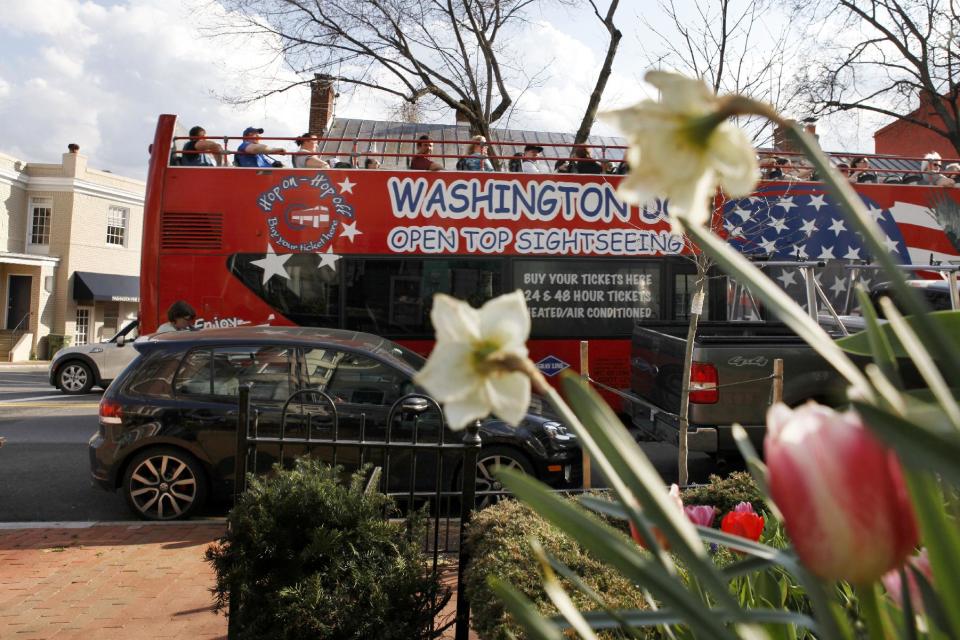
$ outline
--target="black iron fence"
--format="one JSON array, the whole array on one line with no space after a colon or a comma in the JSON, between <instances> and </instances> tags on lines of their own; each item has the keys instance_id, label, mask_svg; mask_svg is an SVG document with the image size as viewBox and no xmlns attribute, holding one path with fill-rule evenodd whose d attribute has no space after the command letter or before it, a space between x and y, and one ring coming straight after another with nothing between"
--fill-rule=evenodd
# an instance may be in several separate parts
<instances>
[{"instance_id":1,"label":"black iron fence","mask_svg":"<svg viewBox=\"0 0 960 640\"><path fill-rule=\"evenodd\" d=\"M477 502L476 481L477 458L481 443L478 424L467 428L461 439L446 429L442 408L430 397L414 393L398 399L385 414L375 415L377 407L343 422L336 402L322 390L300 389L287 399L280 414L267 424L260 412L251 405L250 386L242 386L239 391L239 404L236 449L235 496L245 491L247 474L267 472L275 463L286 466L298 457L307 455L344 468L348 472L370 465L380 470L369 478L378 490L390 496L402 513L425 508L429 515L424 550L429 553L434 578L439 580L442 559L456 557L458 563L455 640L467 640L469 631L469 603L462 584L469 553L463 536ZM233 589L229 601L228 638L236 638L241 623L239 589ZM444 622L434 621L434 630Z\"/></svg>"}]
</instances>

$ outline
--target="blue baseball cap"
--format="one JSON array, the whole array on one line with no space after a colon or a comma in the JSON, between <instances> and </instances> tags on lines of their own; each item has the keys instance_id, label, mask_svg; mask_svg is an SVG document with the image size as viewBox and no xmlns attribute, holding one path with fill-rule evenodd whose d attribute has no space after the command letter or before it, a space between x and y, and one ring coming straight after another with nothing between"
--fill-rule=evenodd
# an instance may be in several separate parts
<instances>
[{"instance_id":1,"label":"blue baseball cap","mask_svg":"<svg viewBox=\"0 0 960 640\"><path fill-rule=\"evenodd\" d=\"M246 128L243 132L243 136L247 136L255 133L258 134L264 134L264 129L251 126Z\"/></svg>"}]
</instances>

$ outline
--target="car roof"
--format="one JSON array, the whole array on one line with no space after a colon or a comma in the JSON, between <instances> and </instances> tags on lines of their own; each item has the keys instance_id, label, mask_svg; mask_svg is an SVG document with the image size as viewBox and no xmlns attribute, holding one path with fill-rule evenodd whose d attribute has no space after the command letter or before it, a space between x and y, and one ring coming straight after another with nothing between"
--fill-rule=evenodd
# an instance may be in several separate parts
<instances>
[{"instance_id":1,"label":"car roof","mask_svg":"<svg viewBox=\"0 0 960 640\"><path fill-rule=\"evenodd\" d=\"M322 328L300 327L283 327L258 325L226 328L215 328L190 331L174 331L151 335L136 342L137 348L147 348L154 346L188 344L192 346L199 344L211 345L245 343L256 344L336 345L347 349L382 352L398 345L389 340L372 334L346 330Z\"/></svg>"}]
</instances>

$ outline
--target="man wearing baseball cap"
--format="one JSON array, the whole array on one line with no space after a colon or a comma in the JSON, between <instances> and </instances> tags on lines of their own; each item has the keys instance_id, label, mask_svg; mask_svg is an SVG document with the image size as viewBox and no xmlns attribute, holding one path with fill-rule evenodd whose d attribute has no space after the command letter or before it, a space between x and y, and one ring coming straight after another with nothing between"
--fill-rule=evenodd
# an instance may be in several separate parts
<instances>
[{"instance_id":1,"label":"man wearing baseball cap","mask_svg":"<svg viewBox=\"0 0 960 640\"><path fill-rule=\"evenodd\" d=\"M544 149L542 146L531 144L527 144L524 149L522 156L522 172L527 173L540 173L540 168L538 164L539 156L543 153Z\"/></svg>"},{"instance_id":2,"label":"man wearing baseball cap","mask_svg":"<svg viewBox=\"0 0 960 640\"><path fill-rule=\"evenodd\" d=\"M282 166L280 162L269 159L265 154L285 154L286 150L279 147L270 147L259 142L260 136L264 131L264 129L250 126L243 131L243 142L238 146L235 156L236 164L241 167L266 168Z\"/></svg>"}]
</instances>

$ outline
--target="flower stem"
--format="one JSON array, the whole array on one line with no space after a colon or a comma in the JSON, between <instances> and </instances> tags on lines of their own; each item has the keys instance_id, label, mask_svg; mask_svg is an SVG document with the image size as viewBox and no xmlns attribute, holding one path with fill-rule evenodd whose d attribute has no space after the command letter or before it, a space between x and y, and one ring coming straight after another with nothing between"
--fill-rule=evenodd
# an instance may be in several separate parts
<instances>
[{"instance_id":1,"label":"flower stem","mask_svg":"<svg viewBox=\"0 0 960 640\"><path fill-rule=\"evenodd\" d=\"M865 620L870 640L894 640L892 623L881 602L881 596L878 584L875 583L864 587L856 589L860 605L861 612Z\"/></svg>"}]
</instances>

